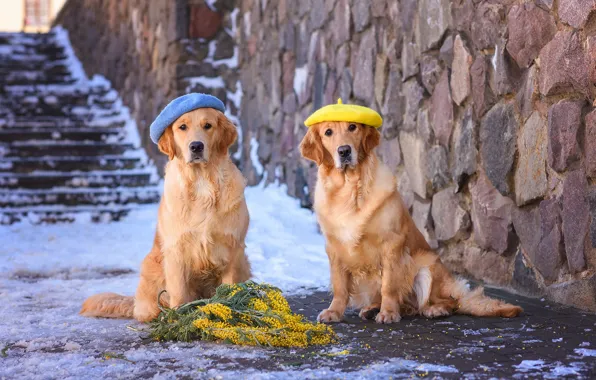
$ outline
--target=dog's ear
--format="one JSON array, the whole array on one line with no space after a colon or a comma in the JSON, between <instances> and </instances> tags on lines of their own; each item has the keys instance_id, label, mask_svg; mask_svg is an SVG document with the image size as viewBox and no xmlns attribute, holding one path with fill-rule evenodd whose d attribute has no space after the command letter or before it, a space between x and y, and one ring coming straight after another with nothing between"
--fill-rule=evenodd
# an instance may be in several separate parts
<instances>
[{"instance_id":1,"label":"dog's ear","mask_svg":"<svg viewBox=\"0 0 596 380\"><path fill-rule=\"evenodd\" d=\"M307 132L302 141L300 145L300 152L303 157L310 160L315 162L319 166L323 163L324 155L324 149L319 135L315 127L313 126L308 128Z\"/></svg>"},{"instance_id":2,"label":"dog's ear","mask_svg":"<svg viewBox=\"0 0 596 380\"><path fill-rule=\"evenodd\" d=\"M168 156L169 160L172 160L175 156L175 151L176 151L174 138L172 129L172 125L166 128L163 134L158 141L158 148L160 151Z\"/></svg>"},{"instance_id":3,"label":"dog's ear","mask_svg":"<svg viewBox=\"0 0 596 380\"><path fill-rule=\"evenodd\" d=\"M371 153L373 149L379 145L381 136L379 131L376 128L368 126L364 126L364 136L362 142L362 146L363 152L367 155Z\"/></svg>"},{"instance_id":4,"label":"dog's ear","mask_svg":"<svg viewBox=\"0 0 596 380\"><path fill-rule=\"evenodd\" d=\"M218 150L223 153L227 153L229 147L235 142L238 137L238 133L235 125L221 112L218 116L218 125L219 133L218 146Z\"/></svg>"}]
</instances>

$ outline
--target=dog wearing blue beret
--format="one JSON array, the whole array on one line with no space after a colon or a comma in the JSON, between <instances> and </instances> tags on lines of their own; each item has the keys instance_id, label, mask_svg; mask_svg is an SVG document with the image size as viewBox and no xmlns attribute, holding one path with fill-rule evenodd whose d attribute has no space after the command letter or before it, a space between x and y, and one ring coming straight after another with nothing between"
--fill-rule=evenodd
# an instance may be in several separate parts
<instances>
[{"instance_id":1,"label":"dog wearing blue beret","mask_svg":"<svg viewBox=\"0 0 596 380\"><path fill-rule=\"evenodd\" d=\"M199 298L207 298L213 295L216 287L222 283L231 284L248 280L251 276L250 267L245 251L245 239L249 223L249 215L244 196L245 181L241 173L229 157L228 149L238 137L236 128L224 114L225 110L224 104L215 97L205 94L192 93L180 97L169 103L150 126L150 138L169 159L165 169L164 190L158 212L157 229L152 249L142 262L139 285L134 297L108 293L94 295L85 301L81 310L82 315L95 317L134 318L142 322L151 321L159 315L158 296L165 289L160 302L170 307L176 307Z\"/></svg>"}]
</instances>

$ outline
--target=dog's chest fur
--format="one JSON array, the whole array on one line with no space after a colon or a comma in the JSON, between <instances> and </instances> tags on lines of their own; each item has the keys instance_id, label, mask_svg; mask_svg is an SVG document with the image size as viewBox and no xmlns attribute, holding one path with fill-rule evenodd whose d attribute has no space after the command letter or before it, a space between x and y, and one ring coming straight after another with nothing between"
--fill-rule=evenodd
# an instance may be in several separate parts
<instances>
[{"instance_id":1,"label":"dog's chest fur","mask_svg":"<svg viewBox=\"0 0 596 380\"><path fill-rule=\"evenodd\" d=\"M179 255L179 259L191 267L195 275L203 272L213 274L214 268L224 268L230 260L228 247L220 247L218 243L221 239L216 239L215 235L225 233L226 226L230 224L228 219L233 216L226 213L222 205L226 199L230 199L230 189L234 187L227 184L225 178L218 178L216 183L201 176L191 183L183 181L175 172L170 176L166 175L164 197L164 208L159 225L162 237L162 249L164 253L174 252Z\"/></svg>"},{"instance_id":2,"label":"dog's chest fur","mask_svg":"<svg viewBox=\"0 0 596 380\"><path fill-rule=\"evenodd\" d=\"M389 215L387 211L392 209L383 206L392 201L396 194L395 178L384 166L378 165L369 183L345 181L341 187L334 187L324 179L319 178L315 191L315 209L322 230L328 242L334 242L341 247L338 259L352 273L365 275L380 270L381 262L380 247L384 235L394 230L396 215Z\"/></svg>"}]
</instances>

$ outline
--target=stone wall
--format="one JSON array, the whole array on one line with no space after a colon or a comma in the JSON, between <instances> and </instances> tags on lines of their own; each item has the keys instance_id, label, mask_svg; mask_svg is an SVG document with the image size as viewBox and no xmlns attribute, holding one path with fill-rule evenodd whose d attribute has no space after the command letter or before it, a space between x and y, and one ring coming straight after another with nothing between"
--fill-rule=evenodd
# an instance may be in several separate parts
<instances>
[{"instance_id":1,"label":"stone wall","mask_svg":"<svg viewBox=\"0 0 596 380\"><path fill-rule=\"evenodd\" d=\"M225 0L210 1L209 6L202 0L68 0L54 23L69 30L71 42L88 75L101 74L108 78L119 92L137 122L143 145L161 169L166 160L150 140L148 130L150 124L168 102L178 96L191 91L208 92L218 96L227 106L229 115L235 122L240 102L240 92L237 88L238 76L236 72L237 56L234 40L237 11L233 12L235 1Z\"/></svg>"},{"instance_id":2,"label":"stone wall","mask_svg":"<svg viewBox=\"0 0 596 380\"><path fill-rule=\"evenodd\" d=\"M312 164L300 158L297 147L306 130L302 123L311 112L338 99L378 109L384 118L383 140L378 152L398 176L401 193L418 226L452 269L464 275L528 294L548 296L558 301L596 310L596 130L595 92L596 74L596 16L594 0L483 1L479 0L287 0L273 1L239 0L240 12L237 40L240 51L240 75L244 94L241 107L242 151L242 169L251 182L279 180L288 184L288 192L309 206L316 171Z\"/></svg>"}]
</instances>

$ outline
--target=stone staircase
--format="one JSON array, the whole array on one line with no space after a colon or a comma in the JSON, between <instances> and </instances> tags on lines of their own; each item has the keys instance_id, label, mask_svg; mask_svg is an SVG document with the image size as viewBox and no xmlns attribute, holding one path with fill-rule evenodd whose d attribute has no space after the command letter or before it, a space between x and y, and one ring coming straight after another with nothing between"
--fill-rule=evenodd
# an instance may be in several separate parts
<instances>
[{"instance_id":1,"label":"stone staircase","mask_svg":"<svg viewBox=\"0 0 596 380\"><path fill-rule=\"evenodd\" d=\"M139 205L158 202L160 195L157 172L140 145L135 124L117 93L106 80L98 76L88 79L70 46L66 32L58 28L47 34L0 33L0 225L26 220L35 223L72 221L86 215L94 221L117 220Z\"/></svg>"}]
</instances>

